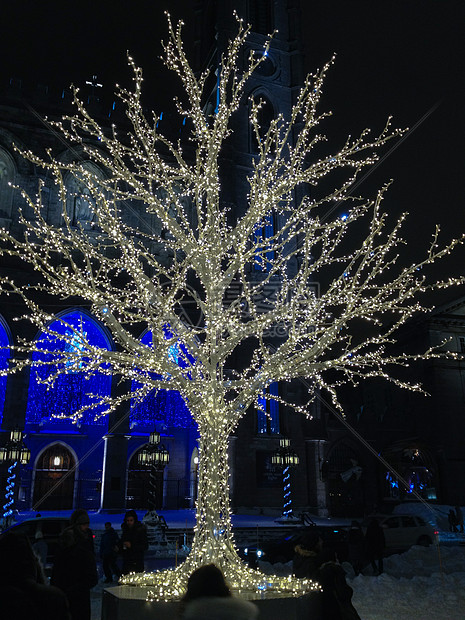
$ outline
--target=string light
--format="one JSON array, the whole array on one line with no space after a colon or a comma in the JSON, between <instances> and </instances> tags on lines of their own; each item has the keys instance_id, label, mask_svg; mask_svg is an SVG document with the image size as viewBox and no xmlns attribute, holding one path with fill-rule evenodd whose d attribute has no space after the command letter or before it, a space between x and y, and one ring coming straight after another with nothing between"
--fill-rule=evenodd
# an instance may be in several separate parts
<instances>
[{"instance_id":1,"label":"string light","mask_svg":"<svg viewBox=\"0 0 465 620\"><path fill-rule=\"evenodd\" d=\"M205 563L216 562L234 589L243 592L299 595L319 585L307 580L266 576L245 566L238 556L232 532L228 482L228 438L251 405L260 408L259 398L269 399L307 415L309 407L290 402L268 388L274 382L287 383L298 377L310 379L312 391L327 390L337 408L337 386L366 377L383 377L406 389L421 388L390 376L390 369L417 359L442 355L435 347L420 355L390 354L387 349L395 339L395 331L424 307L417 300L418 293L459 283L458 278L428 285L421 269L448 254L461 239L439 249L437 229L424 261L401 268L397 259L403 215L390 231L381 208L385 187L372 201L348 195L360 172L378 160L377 150L402 131L391 129L391 119L376 138L366 129L357 138L349 137L339 150L317 159L315 149L326 138L316 132L323 115L317 110L329 64L306 79L288 119L278 114L263 131L258 122L262 102L250 101L250 124L258 142L249 177L248 208L233 223L221 197L219 162L231 117L242 103L247 80L267 55L269 42L261 55L251 52L244 71L238 69L249 29L238 19L238 33L224 52L217 85L216 113L207 118L204 109L208 71L198 76L189 65L182 42L180 23L175 29L169 19L169 38L164 47L166 65L180 77L188 103L176 103L182 119L188 118L195 149L192 162L184 153L182 144L168 140L155 113L148 119L141 103L142 70L129 58L134 77L132 90L118 89L131 129L102 127L92 118L74 89L75 115L54 124L66 139L77 144L86 161L67 161L50 153L46 160L27 150L23 155L54 179L62 206L62 225L50 225L42 198L44 179L35 197L22 190L29 214L19 214L25 235L19 239L0 228L0 254L20 258L35 269L40 283L23 285L3 276L1 292L20 295L26 307L23 317L52 340L64 341L65 347L47 350L47 338L39 342L19 341L7 374L35 365L51 369L41 381L51 389L71 367L88 377L119 375L137 387L129 394L113 397L103 395L83 404L73 415L75 420L90 412L100 417L132 397L134 406L165 388L180 393L199 428L199 453L197 515L192 550L184 564L174 570L125 576L121 583L146 587L148 600L176 599L183 593L189 573ZM116 350L96 345L83 330L49 314L36 300L43 291L59 299L82 298L112 335ZM72 197L80 194L90 221L74 221L69 210L67 179L74 179ZM348 173L339 187L314 196L305 190L321 185L336 169ZM249 361L231 371L230 360L244 342L253 348ZM343 203L347 215L323 222L320 215L336 201ZM347 250L351 231L359 226L367 232L361 246ZM266 342L274 329L285 335L273 351ZM141 324L151 332L152 346L146 346L138 337ZM188 323L180 318L187 303L198 320ZM274 289L274 297L262 308L267 287ZM134 225L133 211L142 214L143 226ZM358 338L354 336L354 324L367 325ZM250 277L254 263L260 266L260 277ZM380 330L383 318L390 318L390 328ZM320 295L315 295L314 281L321 282ZM56 321L67 327L58 331Z\"/></svg>"}]
</instances>

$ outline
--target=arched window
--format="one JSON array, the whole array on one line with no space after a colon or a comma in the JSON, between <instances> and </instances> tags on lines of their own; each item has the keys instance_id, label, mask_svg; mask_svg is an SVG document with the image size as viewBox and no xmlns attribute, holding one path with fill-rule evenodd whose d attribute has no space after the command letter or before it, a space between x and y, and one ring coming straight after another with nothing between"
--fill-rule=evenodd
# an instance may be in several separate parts
<instances>
[{"instance_id":1,"label":"arched window","mask_svg":"<svg viewBox=\"0 0 465 620\"><path fill-rule=\"evenodd\" d=\"M167 426L173 426L187 428L194 426L191 414L184 400L178 391L172 390L159 389L157 393L151 392L140 404L132 403L130 417L130 423L131 427L153 427L155 422L160 422ZM177 339L169 349L168 354L169 361L180 364L179 355L179 342ZM142 344L149 347L153 346L151 331L147 331L141 338ZM137 389L138 383L134 380L132 390ZM170 332L166 329L166 338L172 338ZM155 374L153 378L158 378Z\"/></svg>"},{"instance_id":2,"label":"arched window","mask_svg":"<svg viewBox=\"0 0 465 620\"><path fill-rule=\"evenodd\" d=\"M67 213L72 227L81 227L85 230L92 230L96 222L96 218L94 200L89 189L84 181L77 176L69 174L65 182L67 192L66 207ZM102 171L96 166L90 162L85 162L83 165L84 169L92 175L94 184L104 177Z\"/></svg>"},{"instance_id":3,"label":"arched window","mask_svg":"<svg viewBox=\"0 0 465 620\"><path fill-rule=\"evenodd\" d=\"M280 433L279 414L279 405L277 401L273 399L266 398L264 394L258 398L259 408L257 411L257 432L262 435L267 434L276 434ZM266 391L269 395L278 396L278 383L274 382L268 387Z\"/></svg>"},{"instance_id":4,"label":"arched window","mask_svg":"<svg viewBox=\"0 0 465 620\"><path fill-rule=\"evenodd\" d=\"M80 332L90 344L102 349L110 350L110 341L96 321L80 310L73 310L62 315L50 324L50 329L67 337L67 341L42 332L37 339L38 348L48 352L38 351L34 353L31 361L54 362L53 351L60 352L72 349L74 353L82 351L82 361L70 361L65 373L58 376L51 388L45 381L56 372L56 365L31 365L26 418L26 424L55 425L70 425L68 420L58 419L54 416L71 416L82 407L95 402L95 397L111 395L111 376L97 372L87 379L82 369L86 362L85 347L79 336ZM102 409L100 405L95 410L86 412L81 421L87 424L104 424L104 418L94 419Z\"/></svg>"},{"instance_id":5,"label":"arched window","mask_svg":"<svg viewBox=\"0 0 465 620\"><path fill-rule=\"evenodd\" d=\"M8 360L10 356L10 340L8 334L6 325L0 316L0 370L4 370L8 368ZM0 424L1 424L6 393L7 377L0 375Z\"/></svg>"},{"instance_id":6,"label":"arched window","mask_svg":"<svg viewBox=\"0 0 465 620\"><path fill-rule=\"evenodd\" d=\"M69 449L61 443L55 443L44 450L37 460L34 475L33 510L68 510L73 508L74 489L75 477L74 470L76 462L74 457Z\"/></svg>"},{"instance_id":7,"label":"arched window","mask_svg":"<svg viewBox=\"0 0 465 620\"><path fill-rule=\"evenodd\" d=\"M13 193L13 189L11 186L15 180L15 168L13 160L9 154L4 149L0 148L0 218L11 218L12 201Z\"/></svg>"}]
</instances>

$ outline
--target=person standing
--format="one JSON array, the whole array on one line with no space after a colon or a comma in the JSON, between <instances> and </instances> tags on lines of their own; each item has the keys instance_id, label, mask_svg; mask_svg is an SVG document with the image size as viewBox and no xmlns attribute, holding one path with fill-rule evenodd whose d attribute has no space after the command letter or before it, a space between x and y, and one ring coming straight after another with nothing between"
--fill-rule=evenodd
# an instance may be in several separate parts
<instances>
[{"instance_id":1,"label":"person standing","mask_svg":"<svg viewBox=\"0 0 465 620\"><path fill-rule=\"evenodd\" d=\"M348 549L349 561L352 565L356 576L362 573L363 563L365 556L365 539L360 525L358 521L352 520L347 539L348 543Z\"/></svg>"},{"instance_id":2,"label":"person standing","mask_svg":"<svg viewBox=\"0 0 465 620\"><path fill-rule=\"evenodd\" d=\"M127 574L131 572L144 572L144 554L148 547L147 529L138 519L137 513L133 509L126 512L124 520L122 524L122 533L119 545L123 559L122 574Z\"/></svg>"},{"instance_id":3,"label":"person standing","mask_svg":"<svg viewBox=\"0 0 465 620\"><path fill-rule=\"evenodd\" d=\"M61 549L56 558L52 571L51 584L58 587L66 594L69 604L72 620L90 620L91 615L90 591L98 582L98 576L95 558L93 550L93 536L89 526L89 516L85 510L79 509L73 512L70 519L70 526L63 531L60 538Z\"/></svg>"},{"instance_id":4,"label":"person standing","mask_svg":"<svg viewBox=\"0 0 465 620\"><path fill-rule=\"evenodd\" d=\"M121 573L116 561L119 542L119 536L113 528L110 522L105 522L105 530L101 537L100 550L100 556L102 560L103 571L105 576L105 583L111 583L113 580L113 575L115 575L117 579L120 577Z\"/></svg>"},{"instance_id":5,"label":"person standing","mask_svg":"<svg viewBox=\"0 0 465 620\"><path fill-rule=\"evenodd\" d=\"M336 554L332 551L323 548L323 541L318 531L305 533L294 548L294 554L292 568L294 575L299 578L306 578L315 579L315 574L321 565L329 561L336 561Z\"/></svg>"},{"instance_id":6,"label":"person standing","mask_svg":"<svg viewBox=\"0 0 465 620\"><path fill-rule=\"evenodd\" d=\"M365 537L367 553L373 569L374 575L383 573L383 560L385 545L385 537L384 532L377 519L376 518L372 518L367 528Z\"/></svg>"},{"instance_id":7,"label":"person standing","mask_svg":"<svg viewBox=\"0 0 465 620\"><path fill-rule=\"evenodd\" d=\"M448 515L449 529L450 532L458 532L457 523L457 516L455 511L451 508L449 511Z\"/></svg>"},{"instance_id":8,"label":"person standing","mask_svg":"<svg viewBox=\"0 0 465 620\"><path fill-rule=\"evenodd\" d=\"M455 506L456 520L456 524L458 529L462 534L464 531L464 520L463 513L461 508L459 505Z\"/></svg>"}]
</instances>

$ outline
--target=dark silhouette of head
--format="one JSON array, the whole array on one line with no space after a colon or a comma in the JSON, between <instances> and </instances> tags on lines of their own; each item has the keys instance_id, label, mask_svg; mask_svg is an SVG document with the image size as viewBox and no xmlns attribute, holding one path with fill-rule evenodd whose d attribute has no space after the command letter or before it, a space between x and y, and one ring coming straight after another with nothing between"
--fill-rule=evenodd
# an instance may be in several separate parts
<instances>
[{"instance_id":1,"label":"dark silhouette of head","mask_svg":"<svg viewBox=\"0 0 465 620\"><path fill-rule=\"evenodd\" d=\"M226 583L222 572L218 567L213 564L209 564L201 567L194 571L190 576L188 580L187 591L182 600L186 602L203 597L227 597L231 596L230 589Z\"/></svg>"},{"instance_id":2,"label":"dark silhouette of head","mask_svg":"<svg viewBox=\"0 0 465 620\"><path fill-rule=\"evenodd\" d=\"M136 511L131 509L132 510L128 510L125 514L124 521L125 526L129 527L129 528L133 527L138 520L138 517Z\"/></svg>"},{"instance_id":3,"label":"dark silhouette of head","mask_svg":"<svg viewBox=\"0 0 465 620\"><path fill-rule=\"evenodd\" d=\"M0 564L0 581L15 582L21 582L27 579L37 581L39 574L39 568L29 539L25 535L8 532L0 540L0 556L3 560Z\"/></svg>"},{"instance_id":4,"label":"dark silhouette of head","mask_svg":"<svg viewBox=\"0 0 465 620\"><path fill-rule=\"evenodd\" d=\"M307 532L300 538L299 543L302 548L309 551L313 551L317 552L320 551L323 543L323 540L318 532Z\"/></svg>"}]
</instances>

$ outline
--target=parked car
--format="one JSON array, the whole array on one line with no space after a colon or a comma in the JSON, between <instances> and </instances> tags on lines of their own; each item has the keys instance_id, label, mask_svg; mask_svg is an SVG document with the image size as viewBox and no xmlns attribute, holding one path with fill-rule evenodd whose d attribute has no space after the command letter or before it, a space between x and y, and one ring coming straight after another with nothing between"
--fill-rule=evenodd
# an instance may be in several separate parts
<instances>
[{"instance_id":1,"label":"parked car","mask_svg":"<svg viewBox=\"0 0 465 620\"><path fill-rule=\"evenodd\" d=\"M9 532L12 532L26 535L32 544L34 544L38 530L42 532L44 541L47 543L47 559L46 566L52 565L59 548L59 538L62 531L70 525L70 519L65 517L38 517L25 520L10 527L3 532L2 536Z\"/></svg>"},{"instance_id":2,"label":"parked car","mask_svg":"<svg viewBox=\"0 0 465 620\"><path fill-rule=\"evenodd\" d=\"M239 550L240 555L246 559L250 566L255 566L257 560L273 563L286 563L292 560L294 556L294 548L307 533L316 533L323 539L323 548L334 551L337 557L340 562L346 561L348 556L347 529L343 527L336 527L315 525L301 528L292 533L272 541L262 543L258 549L256 546L248 546Z\"/></svg>"},{"instance_id":3,"label":"parked car","mask_svg":"<svg viewBox=\"0 0 465 620\"><path fill-rule=\"evenodd\" d=\"M434 528L420 516L409 514L393 514L391 515L372 515L376 518L383 529L385 536L387 550L404 550L409 548L414 545L429 546L434 542L438 533ZM372 517L370 517L362 522L362 529L365 534L366 529Z\"/></svg>"}]
</instances>

